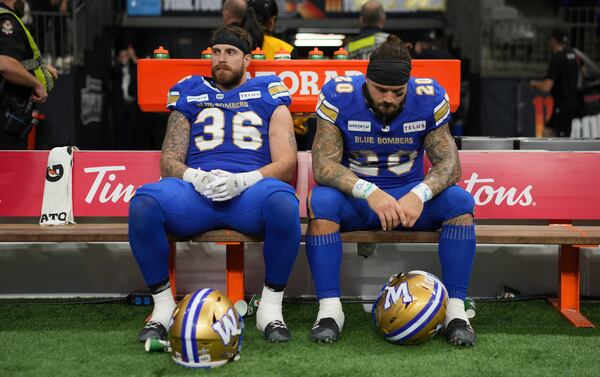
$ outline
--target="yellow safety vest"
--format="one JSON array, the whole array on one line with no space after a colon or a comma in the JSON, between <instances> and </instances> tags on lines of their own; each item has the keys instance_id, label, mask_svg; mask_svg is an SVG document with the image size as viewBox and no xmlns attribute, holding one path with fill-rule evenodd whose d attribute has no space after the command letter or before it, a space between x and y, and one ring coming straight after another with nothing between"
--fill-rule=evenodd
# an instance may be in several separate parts
<instances>
[{"instance_id":1,"label":"yellow safety vest","mask_svg":"<svg viewBox=\"0 0 600 377\"><path fill-rule=\"evenodd\" d=\"M264 52L266 59L274 59L275 54L282 48L289 53L291 53L294 47L291 45L277 38L265 34L264 36L262 49Z\"/></svg>"},{"instance_id":2,"label":"yellow safety vest","mask_svg":"<svg viewBox=\"0 0 600 377\"><path fill-rule=\"evenodd\" d=\"M0 7L0 14L11 14L19 23L27 36L29 44L33 53L33 58L23 60L20 62L27 71L32 71L35 76L44 86L47 92L51 91L54 83L51 75L41 60L41 55L36 43L35 42L30 33L21 20L16 14L4 8Z\"/></svg>"}]
</instances>

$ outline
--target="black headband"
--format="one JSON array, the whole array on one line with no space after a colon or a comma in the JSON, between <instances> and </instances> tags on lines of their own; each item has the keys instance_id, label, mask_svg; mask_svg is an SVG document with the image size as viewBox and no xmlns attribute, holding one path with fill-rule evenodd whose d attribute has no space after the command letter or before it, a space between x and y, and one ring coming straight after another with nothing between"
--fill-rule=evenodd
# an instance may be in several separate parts
<instances>
[{"instance_id":1,"label":"black headband","mask_svg":"<svg viewBox=\"0 0 600 377\"><path fill-rule=\"evenodd\" d=\"M378 84L392 86L400 86L406 84L410 77L411 65L410 61L397 59L385 59L381 60L370 60L367 68L366 77Z\"/></svg>"},{"instance_id":2,"label":"black headband","mask_svg":"<svg viewBox=\"0 0 600 377\"><path fill-rule=\"evenodd\" d=\"M222 32L215 36L214 40L212 42L212 46L219 44L223 44L230 45L236 47L241 50L245 54L250 54L250 46L244 41L236 35L230 32Z\"/></svg>"}]
</instances>

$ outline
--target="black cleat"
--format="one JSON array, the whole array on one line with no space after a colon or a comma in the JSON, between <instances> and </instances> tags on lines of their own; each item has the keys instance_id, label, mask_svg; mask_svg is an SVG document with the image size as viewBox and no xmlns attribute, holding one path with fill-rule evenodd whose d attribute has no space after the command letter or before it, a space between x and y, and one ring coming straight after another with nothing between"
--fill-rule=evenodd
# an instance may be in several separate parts
<instances>
[{"instance_id":1,"label":"black cleat","mask_svg":"<svg viewBox=\"0 0 600 377\"><path fill-rule=\"evenodd\" d=\"M153 321L149 321L139 333L137 337L139 342L144 342L148 339L154 339L167 340L168 336L168 333L166 329L161 323Z\"/></svg>"},{"instance_id":2,"label":"black cleat","mask_svg":"<svg viewBox=\"0 0 600 377\"><path fill-rule=\"evenodd\" d=\"M339 339L340 335L339 327L333 318L327 317L319 320L312 328L310 334L311 339L316 342L321 343L331 343L335 342Z\"/></svg>"},{"instance_id":3,"label":"black cleat","mask_svg":"<svg viewBox=\"0 0 600 377\"><path fill-rule=\"evenodd\" d=\"M470 324L466 321L459 318L455 318L449 322L446 328L446 337L447 341L455 345L460 346L474 346L476 339L476 335L473 329Z\"/></svg>"},{"instance_id":4,"label":"black cleat","mask_svg":"<svg viewBox=\"0 0 600 377\"><path fill-rule=\"evenodd\" d=\"M274 343L282 343L287 342L291 339L291 334L285 323L278 320L276 320L271 322L265 327L264 332L265 339L269 342Z\"/></svg>"}]
</instances>

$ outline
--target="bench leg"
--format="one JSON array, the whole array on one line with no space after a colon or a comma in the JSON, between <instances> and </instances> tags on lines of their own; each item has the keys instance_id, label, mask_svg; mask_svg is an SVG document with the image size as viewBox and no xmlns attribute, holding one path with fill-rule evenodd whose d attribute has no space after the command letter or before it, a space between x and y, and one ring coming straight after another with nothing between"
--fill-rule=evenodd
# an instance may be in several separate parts
<instances>
[{"instance_id":1,"label":"bench leg","mask_svg":"<svg viewBox=\"0 0 600 377\"><path fill-rule=\"evenodd\" d=\"M177 299L176 276L176 256L177 252L176 247L176 242L169 242L169 278L172 294L176 301Z\"/></svg>"},{"instance_id":2,"label":"bench leg","mask_svg":"<svg viewBox=\"0 0 600 377\"><path fill-rule=\"evenodd\" d=\"M245 284L244 279L244 243L239 243L235 244L226 244L226 285L228 298L234 303L244 299Z\"/></svg>"},{"instance_id":3,"label":"bench leg","mask_svg":"<svg viewBox=\"0 0 600 377\"><path fill-rule=\"evenodd\" d=\"M550 303L570 322L577 327L595 327L593 323L591 322L580 313L580 292L579 257L579 248L571 245L561 245L559 257L559 276L558 299L549 299Z\"/></svg>"}]
</instances>

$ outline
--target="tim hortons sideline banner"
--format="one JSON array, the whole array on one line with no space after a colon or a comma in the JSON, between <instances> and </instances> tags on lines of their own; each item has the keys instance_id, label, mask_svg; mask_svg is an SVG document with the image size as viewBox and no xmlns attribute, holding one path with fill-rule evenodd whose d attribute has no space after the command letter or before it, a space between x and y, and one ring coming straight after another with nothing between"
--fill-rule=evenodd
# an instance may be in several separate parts
<instances>
[{"instance_id":1,"label":"tim hortons sideline banner","mask_svg":"<svg viewBox=\"0 0 600 377\"><path fill-rule=\"evenodd\" d=\"M590 174L600 168L600 152L578 152L508 151L498 152L461 151L462 175L459 184L473 195L476 203L476 219L600 219L600 202L593 188L600 186L600 174ZM146 183L159 181L159 151L76 151L74 156L73 173L73 200L75 220L79 216L127 216L128 204L137 187ZM0 151L1 168L0 173L0 216L38 217L41 210L44 182L51 167L47 167L48 151ZM296 186L301 205L301 214L306 216L305 201L312 179L310 172L310 153L300 151L298 174Z\"/></svg>"}]
</instances>

